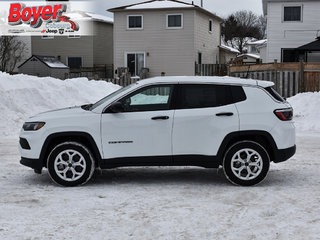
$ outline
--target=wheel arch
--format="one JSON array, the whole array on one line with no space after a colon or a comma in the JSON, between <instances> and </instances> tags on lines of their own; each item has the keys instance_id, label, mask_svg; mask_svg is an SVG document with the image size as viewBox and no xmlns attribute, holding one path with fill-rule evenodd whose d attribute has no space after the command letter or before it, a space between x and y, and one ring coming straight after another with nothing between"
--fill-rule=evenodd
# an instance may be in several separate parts
<instances>
[{"instance_id":1,"label":"wheel arch","mask_svg":"<svg viewBox=\"0 0 320 240\"><path fill-rule=\"evenodd\" d=\"M276 157L278 148L271 134L265 131L260 131L255 130L251 131L245 131L233 132L227 135L222 142L218 151L217 155L220 162L220 164L222 164L224 156L227 150L235 143L241 141L247 140L256 142L262 145L267 151L269 155L271 161L273 161Z\"/></svg>"},{"instance_id":2,"label":"wheel arch","mask_svg":"<svg viewBox=\"0 0 320 240\"><path fill-rule=\"evenodd\" d=\"M51 151L57 144L69 141L74 141L82 144L86 146L92 153L97 167L99 167L101 162L101 155L96 143L92 136L88 133L84 132L58 132L60 133L55 133L48 136L45 141L42 147L40 156L40 160L42 163L42 167L47 167L47 159Z\"/></svg>"}]
</instances>

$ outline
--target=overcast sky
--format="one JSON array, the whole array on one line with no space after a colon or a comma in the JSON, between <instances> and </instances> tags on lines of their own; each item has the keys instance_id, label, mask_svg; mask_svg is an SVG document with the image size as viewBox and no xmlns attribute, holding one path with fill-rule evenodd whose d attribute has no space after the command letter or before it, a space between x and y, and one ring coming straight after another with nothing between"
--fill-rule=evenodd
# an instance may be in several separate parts
<instances>
[{"instance_id":1,"label":"overcast sky","mask_svg":"<svg viewBox=\"0 0 320 240\"><path fill-rule=\"evenodd\" d=\"M262 0L203 0L204 4L204 8L216 14L221 17L226 17L230 14L236 11L243 10L250 10L254 12L259 15L262 14ZM77 8L77 10L89 11L105 15L112 17L113 15L112 13L105 11L108 9L121 6L128 5L136 3L148 1L149 0L71 0L77 7L72 6L72 10L73 9ZM30 2L35 1L44 2L44 0L24 0L23 2L31 4ZM200 5L201 0L194 0L195 5ZM5 1L8 2L14 2L9 0L0 0L0 3ZM191 0L179 0L190 3L193 1Z\"/></svg>"},{"instance_id":2,"label":"overcast sky","mask_svg":"<svg viewBox=\"0 0 320 240\"><path fill-rule=\"evenodd\" d=\"M234 12L240 10L250 10L258 14L262 14L262 0L203 0L204 4L204 8L212 12L217 14L218 16L225 17ZM145 0L93 0L96 2L92 6L92 10L98 13L102 14L106 14L105 10L108 9L120 6L147 1ZM194 4L200 5L201 0L194 0ZM191 0L180 0L186 2L191 3ZM108 17L113 15L111 13L107 13Z\"/></svg>"}]
</instances>

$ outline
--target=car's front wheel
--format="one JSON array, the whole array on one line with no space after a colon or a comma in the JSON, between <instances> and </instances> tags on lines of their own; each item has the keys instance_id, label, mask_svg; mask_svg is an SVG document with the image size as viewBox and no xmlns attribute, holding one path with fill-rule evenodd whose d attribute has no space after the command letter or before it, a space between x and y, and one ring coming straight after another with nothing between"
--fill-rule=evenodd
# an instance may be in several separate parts
<instances>
[{"instance_id":1,"label":"car's front wheel","mask_svg":"<svg viewBox=\"0 0 320 240\"><path fill-rule=\"evenodd\" d=\"M87 147L82 144L75 142L66 142L60 144L53 148L53 149L49 155L47 165L49 174L52 180L57 184L70 187L84 184L89 181L92 176L94 172L95 166L94 161L92 155L90 151Z\"/></svg>"},{"instance_id":2,"label":"car's front wheel","mask_svg":"<svg viewBox=\"0 0 320 240\"><path fill-rule=\"evenodd\" d=\"M229 181L237 185L246 186L250 186L255 185L259 183L264 180L269 170L270 164L270 159L268 153L263 146L256 142L250 141L242 141L236 143L229 148L226 153L223 162L223 167L225 175Z\"/></svg>"}]
</instances>

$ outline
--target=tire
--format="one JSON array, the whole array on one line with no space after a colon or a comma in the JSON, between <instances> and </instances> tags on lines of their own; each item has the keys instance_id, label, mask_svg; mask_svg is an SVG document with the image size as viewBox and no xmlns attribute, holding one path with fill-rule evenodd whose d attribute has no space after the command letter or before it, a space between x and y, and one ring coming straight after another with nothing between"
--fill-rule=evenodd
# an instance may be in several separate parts
<instances>
[{"instance_id":1,"label":"tire","mask_svg":"<svg viewBox=\"0 0 320 240\"><path fill-rule=\"evenodd\" d=\"M270 160L269 155L265 148L258 143L251 141L242 141L236 143L229 148L226 153L224 157L223 164L224 173L227 179L232 183L236 185L245 186L252 186L257 184L264 180L269 170L270 164Z\"/></svg>"},{"instance_id":2,"label":"tire","mask_svg":"<svg viewBox=\"0 0 320 240\"><path fill-rule=\"evenodd\" d=\"M95 166L93 158L91 153L89 149L83 145L79 143L75 142L66 142L58 145L53 149L49 155L47 164L49 175L54 182L60 185L70 187L76 186L84 184L90 180L94 172Z\"/></svg>"}]
</instances>

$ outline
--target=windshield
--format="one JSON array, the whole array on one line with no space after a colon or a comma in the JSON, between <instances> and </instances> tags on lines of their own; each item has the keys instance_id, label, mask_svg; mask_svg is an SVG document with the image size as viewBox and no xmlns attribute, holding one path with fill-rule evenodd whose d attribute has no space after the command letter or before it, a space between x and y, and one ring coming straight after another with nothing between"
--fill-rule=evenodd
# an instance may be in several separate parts
<instances>
[{"instance_id":1,"label":"windshield","mask_svg":"<svg viewBox=\"0 0 320 240\"><path fill-rule=\"evenodd\" d=\"M90 111L91 111L101 105L108 101L117 95L120 94L130 88L134 85L136 84L132 84L130 85L129 85L118 90L114 92L102 99L97 102L90 107Z\"/></svg>"}]
</instances>

